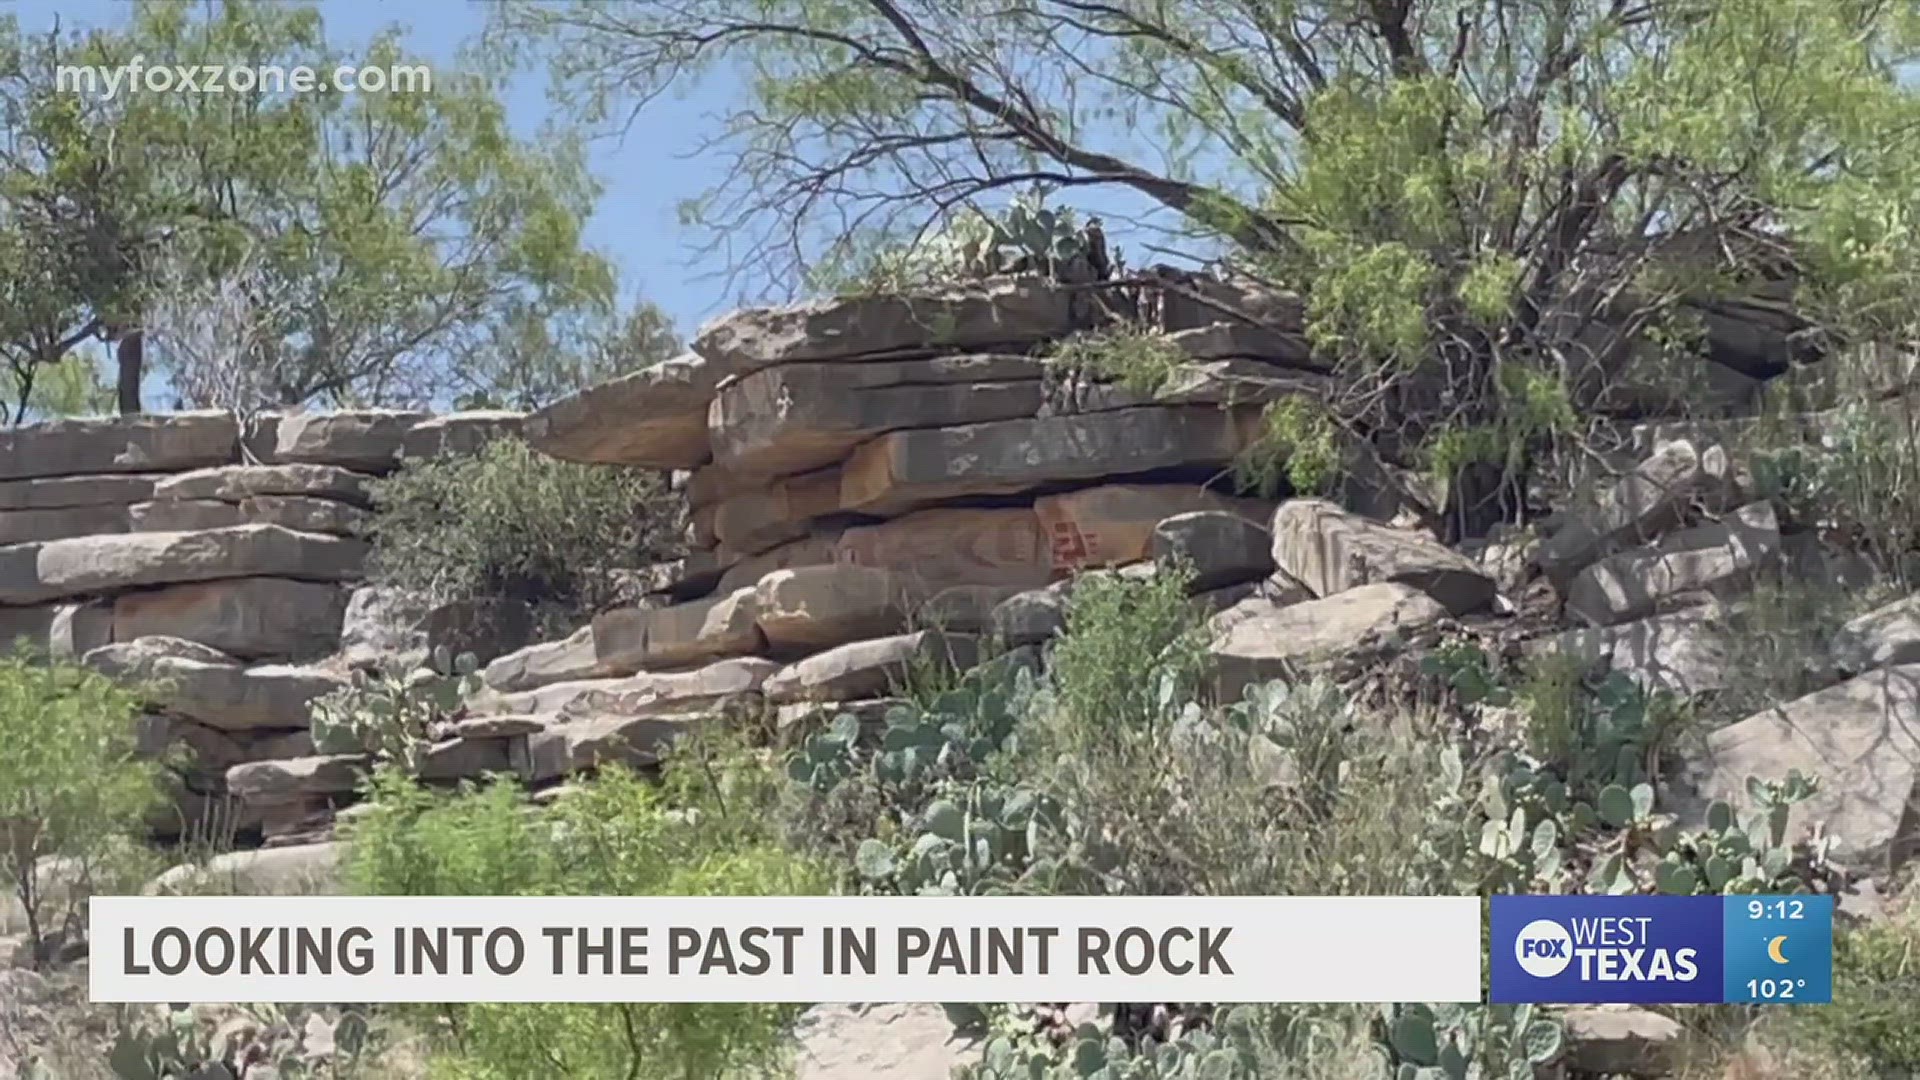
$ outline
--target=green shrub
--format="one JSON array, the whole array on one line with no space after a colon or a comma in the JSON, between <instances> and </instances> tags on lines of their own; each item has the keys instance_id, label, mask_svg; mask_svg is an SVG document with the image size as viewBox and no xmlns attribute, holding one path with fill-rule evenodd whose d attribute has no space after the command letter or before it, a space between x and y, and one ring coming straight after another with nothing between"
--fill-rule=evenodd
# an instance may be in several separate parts
<instances>
[{"instance_id":1,"label":"green shrub","mask_svg":"<svg viewBox=\"0 0 1920 1080\"><path fill-rule=\"evenodd\" d=\"M1048 353L1048 362L1063 370L1112 381L1138 394L1151 396L1163 390L1189 359L1188 354L1164 335L1138 327L1121 326L1076 334L1057 343Z\"/></svg>"},{"instance_id":2,"label":"green shrub","mask_svg":"<svg viewBox=\"0 0 1920 1080\"><path fill-rule=\"evenodd\" d=\"M502 439L471 456L447 456L410 463L393 476L375 484L374 573L381 582L439 600L497 597L525 601L562 623L565 616L590 612L617 596L616 572L672 557L678 551L682 510L679 496L669 491L658 474L642 470L564 462L541 455L519 440Z\"/></svg>"},{"instance_id":3,"label":"green shrub","mask_svg":"<svg viewBox=\"0 0 1920 1080\"><path fill-rule=\"evenodd\" d=\"M42 663L32 656L18 653L0 657L0 869L34 947L36 963L43 963L80 916L79 901L98 881L100 872L141 829L145 816L163 802L161 763L136 757L135 719L141 711L139 697L99 673L66 663Z\"/></svg>"},{"instance_id":4,"label":"green shrub","mask_svg":"<svg viewBox=\"0 0 1920 1080\"><path fill-rule=\"evenodd\" d=\"M517 786L507 779L449 796L423 790L393 770L381 770L370 784L371 810L348 831L346 878L359 893L426 895L804 895L822 892L829 879L821 866L795 855L782 840L772 806L782 782L769 765L747 750L692 744L671 756L658 786L620 768L606 768L538 813L528 808ZM676 1080L771 1073L780 1065L795 1007L763 1004L501 1004L439 1006L444 1031L438 1063L448 1075L505 1080L534 1076Z\"/></svg>"},{"instance_id":5,"label":"green shrub","mask_svg":"<svg viewBox=\"0 0 1920 1080\"><path fill-rule=\"evenodd\" d=\"M1882 921L1836 929L1833 968L1835 981L1832 1005L1786 1010L1794 1035L1840 1053L1864 1056L1883 1076L1920 1076L1920 899L1908 899L1904 910Z\"/></svg>"}]
</instances>

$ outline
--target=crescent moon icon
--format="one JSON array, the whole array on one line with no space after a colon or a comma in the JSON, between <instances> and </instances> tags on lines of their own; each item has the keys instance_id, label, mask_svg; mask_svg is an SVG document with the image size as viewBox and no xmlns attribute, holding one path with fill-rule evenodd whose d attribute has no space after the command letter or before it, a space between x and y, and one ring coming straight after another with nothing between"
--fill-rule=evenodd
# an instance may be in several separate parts
<instances>
[{"instance_id":1,"label":"crescent moon icon","mask_svg":"<svg viewBox=\"0 0 1920 1080\"><path fill-rule=\"evenodd\" d=\"M1787 936L1783 935L1774 937L1768 942L1767 951L1770 958L1776 964L1787 964L1790 960L1782 953L1782 944L1788 940Z\"/></svg>"}]
</instances>

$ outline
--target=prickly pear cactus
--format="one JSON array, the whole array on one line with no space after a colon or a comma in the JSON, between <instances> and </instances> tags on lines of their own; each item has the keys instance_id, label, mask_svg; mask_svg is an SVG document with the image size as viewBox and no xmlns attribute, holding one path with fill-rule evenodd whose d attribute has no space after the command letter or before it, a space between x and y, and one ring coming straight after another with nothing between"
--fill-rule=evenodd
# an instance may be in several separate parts
<instances>
[{"instance_id":1,"label":"prickly pear cactus","mask_svg":"<svg viewBox=\"0 0 1920 1080\"><path fill-rule=\"evenodd\" d=\"M471 653L453 654L442 646L420 667L409 673L356 671L348 685L315 700L311 707L310 733L318 753L366 753L383 762L391 762L411 772L416 767L418 751L430 740L433 725L456 714L464 701L481 687L477 658Z\"/></svg>"}]
</instances>

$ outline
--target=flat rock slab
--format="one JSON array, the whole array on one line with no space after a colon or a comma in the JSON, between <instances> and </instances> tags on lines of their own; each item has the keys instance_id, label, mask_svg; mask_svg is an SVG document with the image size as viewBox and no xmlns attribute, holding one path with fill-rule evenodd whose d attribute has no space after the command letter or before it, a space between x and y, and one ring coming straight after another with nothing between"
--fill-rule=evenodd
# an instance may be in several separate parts
<instances>
[{"instance_id":1,"label":"flat rock slab","mask_svg":"<svg viewBox=\"0 0 1920 1080\"><path fill-rule=\"evenodd\" d=\"M127 532L134 527L134 509L124 505L104 505L11 510L0 510L0 545L47 541Z\"/></svg>"},{"instance_id":2,"label":"flat rock slab","mask_svg":"<svg viewBox=\"0 0 1920 1080\"><path fill-rule=\"evenodd\" d=\"M340 755L319 755L293 759L247 763L230 768L225 776L228 793L245 802L257 805L281 805L301 802L311 798L352 794L357 788L361 779L370 769L370 760L363 755L344 754Z\"/></svg>"},{"instance_id":3,"label":"flat rock slab","mask_svg":"<svg viewBox=\"0 0 1920 1080\"><path fill-rule=\"evenodd\" d=\"M765 552L725 564L712 591L724 594L755 586L760 578L776 570L797 566L817 565L840 561L839 546L842 536L840 532L829 530L782 544Z\"/></svg>"},{"instance_id":4,"label":"flat rock slab","mask_svg":"<svg viewBox=\"0 0 1920 1080\"><path fill-rule=\"evenodd\" d=\"M114 641L112 607L104 602L91 601L26 607L0 607L0 648L10 647L23 640L30 650L56 659L75 660L94 649Z\"/></svg>"},{"instance_id":5,"label":"flat rock slab","mask_svg":"<svg viewBox=\"0 0 1920 1080\"><path fill-rule=\"evenodd\" d=\"M637 674L586 688L557 708L558 723L602 715L651 716L720 711L755 696L767 678L780 668L780 664L754 656L725 659L690 671Z\"/></svg>"},{"instance_id":6,"label":"flat rock slab","mask_svg":"<svg viewBox=\"0 0 1920 1080\"><path fill-rule=\"evenodd\" d=\"M235 419L223 410L172 414L57 420L0 431L0 479L9 480L86 474L171 472L233 462L238 458L239 432Z\"/></svg>"},{"instance_id":7,"label":"flat rock slab","mask_svg":"<svg viewBox=\"0 0 1920 1080\"><path fill-rule=\"evenodd\" d=\"M428 413L402 410L369 409L359 410L268 415L262 418L259 432L248 443L259 460L271 464L299 463L329 465L362 472L385 473L396 467L408 431L431 418Z\"/></svg>"},{"instance_id":8,"label":"flat rock slab","mask_svg":"<svg viewBox=\"0 0 1920 1080\"><path fill-rule=\"evenodd\" d=\"M1790 835L1799 836L1817 822L1835 839L1834 855L1853 862L1892 862L1912 853L1917 840L1913 809L1920 768L1920 664L1906 664L1881 669L1767 710L1706 735L1704 749L1686 765L1685 781L1694 798L1683 816L1702 821L1707 803L1717 798L1745 808L1747 777L1781 781L1793 769L1819 780L1819 792L1793 808L1789 822Z\"/></svg>"},{"instance_id":9,"label":"flat rock slab","mask_svg":"<svg viewBox=\"0 0 1920 1080\"><path fill-rule=\"evenodd\" d=\"M1057 575L1094 567L1121 565L1145 558L1151 553L1155 528L1167 518L1195 511L1218 511L1241 516L1251 522L1265 520L1274 510L1269 501L1231 498L1192 484L1113 484L1036 498L1033 508L1049 541L1051 569Z\"/></svg>"},{"instance_id":10,"label":"flat rock slab","mask_svg":"<svg viewBox=\"0 0 1920 1080\"><path fill-rule=\"evenodd\" d=\"M513 767L526 783L540 783L614 764L637 768L653 767L677 737L698 725L714 722L716 718L700 713L637 715L596 715L563 723L509 744Z\"/></svg>"},{"instance_id":11,"label":"flat rock slab","mask_svg":"<svg viewBox=\"0 0 1920 1080\"><path fill-rule=\"evenodd\" d=\"M0 603L25 604L56 598L117 591L143 586L240 577L273 576L312 580L343 580L361 575L370 548L362 541L290 530L275 525L249 525L211 530L133 533L62 540L0 548Z\"/></svg>"},{"instance_id":12,"label":"flat rock slab","mask_svg":"<svg viewBox=\"0 0 1920 1080\"><path fill-rule=\"evenodd\" d=\"M1306 667L1384 643L1393 636L1428 626L1448 616L1447 609L1425 592L1405 583L1385 581L1364 585L1323 598L1284 606L1256 597L1216 615L1216 633L1210 648L1216 667L1216 692L1221 702L1239 701L1247 686L1265 681L1296 678Z\"/></svg>"},{"instance_id":13,"label":"flat rock slab","mask_svg":"<svg viewBox=\"0 0 1920 1080\"><path fill-rule=\"evenodd\" d=\"M149 637L101 647L82 658L89 667L134 684L154 705L223 731L307 728L311 701L346 684L343 677L319 669L286 665L262 665L246 667L205 646L178 639Z\"/></svg>"},{"instance_id":14,"label":"flat rock slab","mask_svg":"<svg viewBox=\"0 0 1920 1080\"><path fill-rule=\"evenodd\" d=\"M832 560L900 572L928 590L965 583L1018 589L1043 586L1055 577L1052 554L1038 515L1028 507L1007 508L933 508L874 525L848 528L830 546Z\"/></svg>"},{"instance_id":15,"label":"flat rock slab","mask_svg":"<svg viewBox=\"0 0 1920 1080\"><path fill-rule=\"evenodd\" d=\"M1149 408L993 422L952 428L896 431L860 445L842 467L841 509L883 516L926 503L968 495L1019 493L1053 483L1184 467L1226 467L1252 438L1247 418L1216 408Z\"/></svg>"},{"instance_id":16,"label":"flat rock slab","mask_svg":"<svg viewBox=\"0 0 1920 1080\"><path fill-rule=\"evenodd\" d=\"M156 500L216 500L234 502L259 495L303 495L367 506L371 505L367 474L328 465L290 464L286 465L235 465L196 470L171 476L154 484L151 499Z\"/></svg>"},{"instance_id":17,"label":"flat rock slab","mask_svg":"<svg viewBox=\"0 0 1920 1080\"><path fill-rule=\"evenodd\" d=\"M537 643L499 657L487 664L482 674L485 685L501 693L529 690L555 683L607 677L614 674L602 668L595 654L593 630L589 624L561 641Z\"/></svg>"},{"instance_id":18,"label":"flat rock slab","mask_svg":"<svg viewBox=\"0 0 1920 1080\"><path fill-rule=\"evenodd\" d=\"M412 424L401 439L400 456L407 459L431 458L446 455L469 455L477 453L490 443L505 438L517 438L522 434L526 413L509 410L468 410L431 417Z\"/></svg>"},{"instance_id":19,"label":"flat rock slab","mask_svg":"<svg viewBox=\"0 0 1920 1080\"><path fill-rule=\"evenodd\" d=\"M779 478L757 488L741 492L705 510L710 516L712 534L722 548L741 557L757 554L807 534L814 520L838 512L842 477L836 467ZM696 521L704 511L694 510Z\"/></svg>"},{"instance_id":20,"label":"flat rock slab","mask_svg":"<svg viewBox=\"0 0 1920 1080\"><path fill-rule=\"evenodd\" d=\"M729 593L656 609L622 608L596 615L592 625L597 662L605 669L621 673L689 666L727 657L752 655L763 651L766 642L756 623L755 590L750 586Z\"/></svg>"},{"instance_id":21,"label":"flat rock slab","mask_svg":"<svg viewBox=\"0 0 1920 1080\"><path fill-rule=\"evenodd\" d=\"M346 590L336 584L269 577L250 577L178 585L119 594L111 603L112 640L127 641L153 636L180 638L201 643L238 658L292 657L299 658L323 655L337 648L348 597Z\"/></svg>"},{"instance_id":22,"label":"flat rock slab","mask_svg":"<svg viewBox=\"0 0 1920 1080\"><path fill-rule=\"evenodd\" d=\"M1388 582L1411 585L1433 597L1455 616L1481 610L1491 603L1496 587L1476 563L1423 533L1393 528L1318 499L1298 499L1287 502L1275 513L1272 527L1274 564L1323 598L1365 585Z\"/></svg>"},{"instance_id":23,"label":"flat rock slab","mask_svg":"<svg viewBox=\"0 0 1920 1080\"><path fill-rule=\"evenodd\" d=\"M905 577L886 570L842 563L778 570L762 578L756 587L756 621L770 648L777 651L813 651L860 640L890 635L906 630L909 615L920 592Z\"/></svg>"},{"instance_id":24,"label":"flat rock slab","mask_svg":"<svg viewBox=\"0 0 1920 1080\"><path fill-rule=\"evenodd\" d=\"M778 671L763 684L762 691L768 701L777 705L801 701L836 701L887 696L923 667L963 670L978 662L978 640L971 636L927 630L847 644L816 654Z\"/></svg>"},{"instance_id":25,"label":"flat rock slab","mask_svg":"<svg viewBox=\"0 0 1920 1080\"><path fill-rule=\"evenodd\" d=\"M157 484L169 478L171 474L162 473L148 474L122 474L88 475L0 481L0 510L31 510L118 505L123 506L150 499Z\"/></svg>"},{"instance_id":26,"label":"flat rock slab","mask_svg":"<svg viewBox=\"0 0 1920 1080\"><path fill-rule=\"evenodd\" d=\"M667 469L694 469L711 459L707 430L708 406L725 368L698 354L684 354L566 396L525 417L523 435L536 450L561 460Z\"/></svg>"},{"instance_id":27,"label":"flat rock slab","mask_svg":"<svg viewBox=\"0 0 1920 1080\"><path fill-rule=\"evenodd\" d=\"M1761 502L1739 509L1724 522L1673 532L1659 543L1611 555L1579 572L1568 588L1565 601L1568 612L1592 625L1611 625L1655 614L1682 594L1717 592L1739 587L1750 581L1754 572L1780 557L1781 538L1771 504Z\"/></svg>"},{"instance_id":28,"label":"flat rock slab","mask_svg":"<svg viewBox=\"0 0 1920 1080\"><path fill-rule=\"evenodd\" d=\"M1270 530L1240 514L1214 509L1204 509L1174 514L1159 521L1152 530L1147 553L1157 561L1182 563L1190 568L1195 576L1189 587L1193 592L1204 592L1265 578L1275 570Z\"/></svg>"},{"instance_id":29,"label":"flat rock slab","mask_svg":"<svg viewBox=\"0 0 1920 1080\"><path fill-rule=\"evenodd\" d=\"M1074 330L1073 291L1035 276L1000 278L953 288L865 297L821 299L792 305L738 310L705 325L696 336L691 347L731 376L743 376L775 364L855 358L885 359L1025 346L1061 337Z\"/></svg>"},{"instance_id":30,"label":"flat rock slab","mask_svg":"<svg viewBox=\"0 0 1920 1080\"><path fill-rule=\"evenodd\" d=\"M302 532L355 537L370 535L374 516L360 507L324 498L293 495L258 495L231 502L209 499L172 499L136 504L128 509L132 531L191 531L256 524L274 525Z\"/></svg>"},{"instance_id":31,"label":"flat rock slab","mask_svg":"<svg viewBox=\"0 0 1920 1080\"><path fill-rule=\"evenodd\" d=\"M1036 415L1043 401L1042 362L1026 356L962 355L910 361L781 365L754 372L719 390L709 408L707 423L715 464L737 475L783 475L815 469L838 461L861 442L889 431L905 428L936 428Z\"/></svg>"}]
</instances>

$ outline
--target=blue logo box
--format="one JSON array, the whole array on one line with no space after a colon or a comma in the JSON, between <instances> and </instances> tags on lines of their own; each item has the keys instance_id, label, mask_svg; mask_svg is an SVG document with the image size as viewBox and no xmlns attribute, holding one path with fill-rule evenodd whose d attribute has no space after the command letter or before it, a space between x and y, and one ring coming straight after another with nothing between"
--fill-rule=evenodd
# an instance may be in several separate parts
<instances>
[{"instance_id":1,"label":"blue logo box","mask_svg":"<svg viewBox=\"0 0 1920 1080\"><path fill-rule=\"evenodd\" d=\"M1491 1000L1495 1003L1825 1003L1831 1000L1833 899L1829 896L1497 896L1491 900Z\"/></svg>"}]
</instances>

